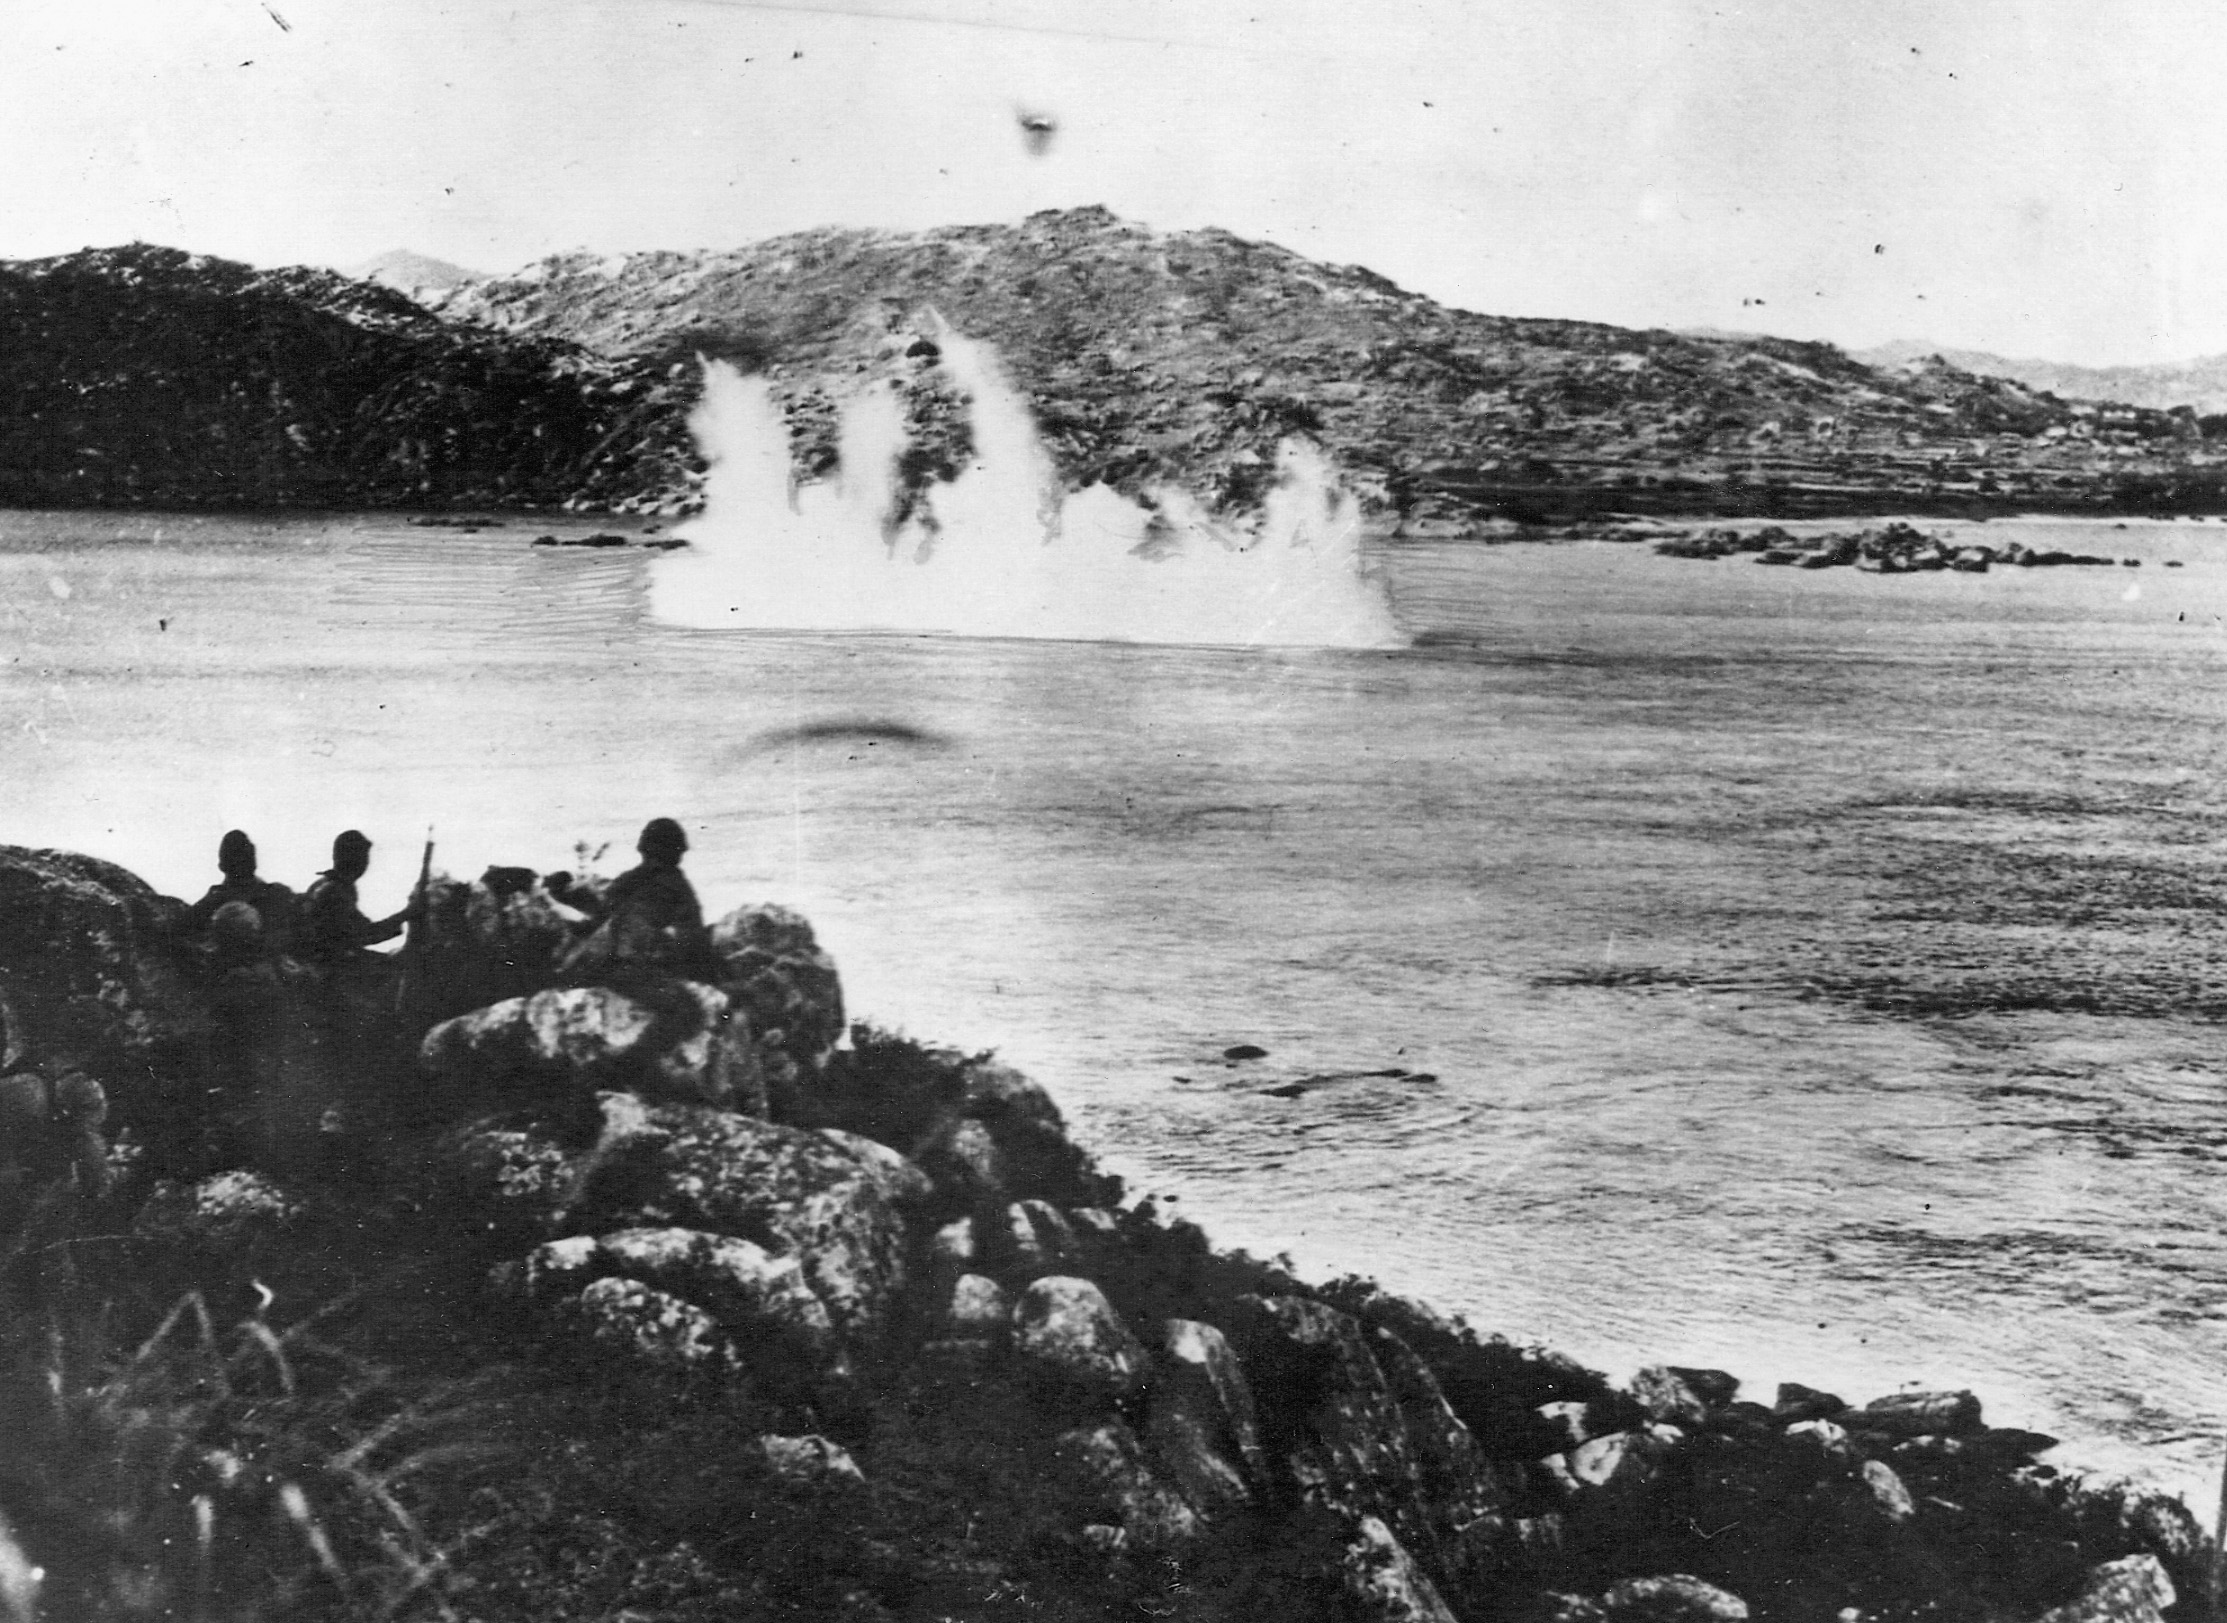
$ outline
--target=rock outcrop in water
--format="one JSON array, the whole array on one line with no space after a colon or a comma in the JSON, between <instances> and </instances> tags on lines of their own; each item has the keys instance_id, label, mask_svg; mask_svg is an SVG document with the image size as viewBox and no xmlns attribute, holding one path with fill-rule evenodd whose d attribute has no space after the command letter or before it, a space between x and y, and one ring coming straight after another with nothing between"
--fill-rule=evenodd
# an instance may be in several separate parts
<instances>
[{"instance_id":1,"label":"rock outcrop in water","mask_svg":"<svg viewBox=\"0 0 2227 1623\"><path fill-rule=\"evenodd\" d=\"M1318 441L1379 516L1417 529L1621 511L1779 514L1933 510L2218 511L2226 491L2213 450L2227 418L2075 400L1930 360L1875 369L1826 344L1650 331L1453 311L1356 266L1330 266L1219 230L1162 233L1084 208L915 233L819 229L723 252L557 255L518 272L408 298L391 287L301 268L269 271L141 244L0 266L0 498L19 504L690 507L702 476L686 425L705 355L769 376L786 414L800 477L822 477L835 465L840 403L863 388L895 389L909 435L899 496L956 475L972 453L965 402L940 360L945 326L998 348L1069 487L1101 482L1133 496L1177 485L1217 512L1251 512L1276 480L1276 448L1294 435Z\"/></svg>"},{"instance_id":2,"label":"rock outcrop in water","mask_svg":"<svg viewBox=\"0 0 2227 1623\"><path fill-rule=\"evenodd\" d=\"M2211 1547L2180 1504L2037 1463L2052 1439L1990 1423L1971 1393L1892 1393L1862 1405L1791 1384L1759 1402L1725 1371L1655 1367L1621 1387L1562 1359L1486 1337L1354 1279L1320 1287L1209 1244L1096 1170L1041 1087L1003 1065L857 1028L839 1045L840 984L801 918L770 908L733 914L719 930L724 984L702 988L707 1029L779 1088L707 1087L704 1060L632 1052L616 991L558 987L552 904L515 870L439 890L415 996L392 1002L394 1047L417 1052L379 1142L311 1148L210 1141L175 1105L235 1089L199 1030L210 968L176 931L179 910L118 869L65 854L0 848L0 971L14 1099L112 1092L113 1181L52 1160L0 1239L0 1411L19 1421L0 1469L0 1571L44 1573L46 1616L643 1617L1415 1619L2129 1619L2207 1616Z\"/></svg>"},{"instance_id":3,"label":"rock outcrop in water","mask_svg":"<svg viewBox=\"0 0 2227 1623\"><path fill-rule=\"evenodd\" d=\"M2015 541L2000 545L1943 538L1897 521L1865 531L1796 535L1774 525L1752 530L1719 527L1657 540L1655 551L1676 558L1711 560L1747 555L1759 564L1816 569L1851 567L1863 572L1885 574L1940 572L1986 573L1994 566L2021 568L2081 566L2139 565L2137 560L2030 547Z\"/></svg>"}]
</instances>

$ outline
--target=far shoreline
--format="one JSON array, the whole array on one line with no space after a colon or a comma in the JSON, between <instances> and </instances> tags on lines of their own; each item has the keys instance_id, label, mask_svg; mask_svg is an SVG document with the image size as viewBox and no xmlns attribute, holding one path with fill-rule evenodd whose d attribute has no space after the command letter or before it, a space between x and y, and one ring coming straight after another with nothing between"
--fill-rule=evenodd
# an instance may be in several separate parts
<instances>
[{"instance_id":1,"label":"far shoreline","mask_svg":"<svg viewBox=\"0 0 2227 1623\"><path fill-rule=\"evenodd\" d=\"M1762 487L1739 493L1712 485L1705 494L1631 487L1475 486L1431 479L1424 488L1445 497L1440 514L1373 513L1361 521L1372 540L1454 539L1506 529L1527 534L1622 522L1685 524L1928 521L2227 522L2227 491L2188 501L2098 501L2073 495L2057 500L1918 490L1841 492ZM673 526L704 518L704 507L585 507L507 505L499 500L429 505L290 503L241 504L155 499L142 502L0 500L0 512L95 514L250 521L385 518L424 528L571 522Z\"/></svg>"}]
</instances>

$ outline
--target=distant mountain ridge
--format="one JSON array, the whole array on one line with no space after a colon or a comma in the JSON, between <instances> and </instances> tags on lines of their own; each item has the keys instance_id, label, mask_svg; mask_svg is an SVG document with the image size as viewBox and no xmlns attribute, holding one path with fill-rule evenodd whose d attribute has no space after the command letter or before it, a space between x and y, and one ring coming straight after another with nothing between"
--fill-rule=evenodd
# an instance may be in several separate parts
<instances>
[{"instance_id":1,"label":"distant mountain ridge","mask_svg":"<svg viewBox=\"0 0 2227 1623\"><path fill-rule=\"evenodd\" d=\"M406 249L395 249L344 269L342 273L354 279L374 282L414 296L448 292L468 282L484 279L485 274Z\"/></svg>"},{"instance_id":2,"label":"distant mountain ridge","mask_svg":"<svg viewBox=\"0 0 2227 1623\"><path fill-rule=\"evenodd\" d=\"M1935 346L1916 341L1900 340L1851 352L1858 361L1884 368L1935 355L1965 372L2008 379L2071 399L2109 401L2164 410L2185 406L2204 416L2227 413L2227 353L2171 363L2093 367L2044 360L2009 358L1987 352Z\"/></svg>"},{"instance_id":3,"label":"distant mountain ridge","mask_svg":"<svg viewBox=\"0 0 2227 1623\"><path fill-rule=\"evenodd\" d=\"M0 266L0 501L145 504L688 507L703 474L687 425L706 355L764 373L787 415L798 476L831 470L843 403L865 388L895 389L913 439L900 468L906 492L956 472L971 452L966 404L939 348L950 329L994 345L1069 487L1100 481L1145 500L1171 485L1226 513L1253 510L1274 480L1278 444L1295 434L1318 442L1377 517L1415 528L1613 512L1706 513L2222 509L2227 476L2196 412L2082 402L1929 358L1879 370L1827 344L1489 316L1443 307L1362 267L1330 265L1216 229L1163 233L1084 207L1008 223L898 232L823 228L725 251L555 255L515 273L414 290L303 267L269 271L143 244ZM373 263L388 278L466 272L403 253Z\"/></svg>"}]
</instances>

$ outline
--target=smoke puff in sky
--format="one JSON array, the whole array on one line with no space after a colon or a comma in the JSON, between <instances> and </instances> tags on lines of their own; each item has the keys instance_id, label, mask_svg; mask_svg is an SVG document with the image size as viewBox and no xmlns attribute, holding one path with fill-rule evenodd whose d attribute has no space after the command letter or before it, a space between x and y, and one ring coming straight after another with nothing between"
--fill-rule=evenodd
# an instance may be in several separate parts
<instances>
[{"instance_id":1,"label":"smoke puff in sky","mask_svg":"<svg viewBox=\"0 0 2227 1623\"><path fill-rule=\"evenodd\" d=\"M1941 6L1928 0L1788 0L1748 7L1683 0L1238 6L1221 0L1104 0L1089 8L979 0L758 4L745 0L287 0L13 0L0 24L0 253L20 257L139 237L264 262L351 263L400 245L493 271L563 248L722 247L824 223L919 228L1092 202L1166 229L1215 224L1335 261L1364 263L1441 301L1497 313L1762 330L1860 345L1901 336L2086 362L2166 359L2227 349L2227 198L2213 182L2227 158L2227 10L2202 0ZM1015 107L1057 118L1058 141L1032 155Z\"/></svg>"}]
</instances>

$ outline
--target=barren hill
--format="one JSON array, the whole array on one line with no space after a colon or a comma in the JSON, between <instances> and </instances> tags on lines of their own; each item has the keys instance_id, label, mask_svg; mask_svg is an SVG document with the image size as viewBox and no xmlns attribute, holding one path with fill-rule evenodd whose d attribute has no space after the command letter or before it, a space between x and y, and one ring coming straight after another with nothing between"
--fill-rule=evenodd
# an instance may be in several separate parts
<instances>
[{"instance_id":1,"label":"barren hill","mask_svg":"<svg viewBox=\"0 0 2227 1623\"><path fill-rule=\"evenodd\" d=\"M865 382L891 376L916 385L932 359L936 317L998 346L1070 481L1104 480L1133 489L1173 479L1222 504L1255 496L1278 439L1297 430L1319 436L1360 485L1411 517L1606 506L1769 511L1966 502L2083 507L2142 497L2145 480L2170 483L2207 459L2190 414L2100 409L1935 363L1878 371L1828 345L1761 338L1708 338L1574 322L1501 318L1450 309L1359 267L1329 266L1218 230L1160 233L1089 208L1040 214L1017 226L966 226L911 234L826 228L723 252L561 256L461 289L438 306L447 315L672 369L705 352L767 370L790 408L806 470L830 456L834 404Z\"/></svg>"}]
</instances>

